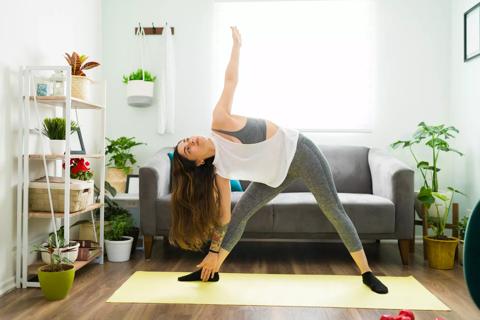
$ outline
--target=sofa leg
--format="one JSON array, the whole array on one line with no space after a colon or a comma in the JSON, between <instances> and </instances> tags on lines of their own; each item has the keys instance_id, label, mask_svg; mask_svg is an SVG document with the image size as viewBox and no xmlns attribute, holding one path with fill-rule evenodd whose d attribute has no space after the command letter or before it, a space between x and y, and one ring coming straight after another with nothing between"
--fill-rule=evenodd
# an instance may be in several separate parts
<instances>
[{"instance_id":1,"label":"sofa leg","mask_svg":"<svg viewBox=\"0 0 480 320\"><path fill-rule=\"evenodd\" d=\"M144 241L145 259L149 261L151 256L153 244L153 235L144 235Z\"/></svg>"},{"instance_id":2,"label":"sofa leg","mask_svg":"<svg viewBox=\"0 0 480 320\"><path fill-rule=\"evenodd\" d=\"M410 248L410 242L413 240L409 239L398 239L398 244L401 258L403 265L407 265L409 264Z\"/></svg>"}]
</instances>

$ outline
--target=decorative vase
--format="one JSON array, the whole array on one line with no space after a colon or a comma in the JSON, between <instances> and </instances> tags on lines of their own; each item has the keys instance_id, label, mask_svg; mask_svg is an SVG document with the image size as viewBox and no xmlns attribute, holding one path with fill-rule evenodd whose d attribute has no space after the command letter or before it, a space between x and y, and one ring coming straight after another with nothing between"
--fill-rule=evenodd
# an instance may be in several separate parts
<instances>
[{"instance_id":1,"label":"decorative vase","mask_svg":"<svg viewBox=\"0 0 480 320\"><path fill-rule=\"evenodd\" d=\"M62 264L64 270L62 271L53 272L43 271L49 266L43 266L38 269L38 276L42 292L47 300L60 300L65 298L68 294L73 284L75 272L75 269L73 265Z\"/></svg>"},{"instance_id":2,"label":"decorative vase","mask_svg":"<svg viewBox=\"0 0 480 320\"><path fill-rule=\"evenodd\" d=\"M116 168L112 167L108 167L107 170L107 175L106 180L115 188L117 192L121 193L125 193L126 186L127 176L123 170L121 169Z\"/></svg>"},{"instance_id":3,"label":"decorative vase","mask_svg":"<svg viewBox=\"0 0 480 320\"><path fill-rule=\"evenodd\" d=\"M453 269L454 263L455 254L459 239L455 237L451 237L447 240L442 240L434 239L429 236L424 236L423 238L426 244L427 257L430 268L441 269Z\"/></svg>"},{"instance_id":4,"label":"decorative vase","mask_svg":"<svg viewBox=\"0 0 480 320\"><path fill-rule=\"evenodd\" d=\"M105 246L107 254L108 260L112 262L122 262L130 260L131 247L133 242L133 237L127 236L122 236L123 240L115 241L109 240L105 240Z\"/></svg>"},{"instance_id":5,"label":"decorative vase","mask_svg":"<svg viewBox=\"0 0 480 320\"><path fill-rule=\"evenodd\" d=\"M138 80L129 80L127 84L127 103L132 106L139 107L144 107L149 106L153 103L154 86L154 82L150 81Z\"/></svg>"},{"instance_id":6,"label":"decorative vase","mask_svg":"<svg viewBox=\"0 0 480 320\"><path fill-rule=\"evenodd\" d=\"M65 153L66 147L66 140L49 140L50 142L50 148L51 154L62 155Z\"/></svg>"},{"instance_id":7,"label":"decorative vase","mask_svg":"<svg viewBox=\"0 0 480 320\"><path fill-rule=\"evenodd\" d=\"M60 248L60 253L61 257L65 257L70 260L70 261L75 262L78 256L78 249L80 245L80 243L74 241L70 241L70 246L62 248ZM50 264L50 254L47 252L42 251L41 254L42 261L46 264ZM54 254L59 254L59 249L55 248ZM47 248L48 244L43 242L42 247ZM74 250L64 253L63 252L70 249Z\"/></svg>"},{"instance_id":8,"label":"decorative vase","mask_svg":"<svg viewBox=\"0 0 480 320\"><path fill-rule=\"evenodd\" d=\"M84 100L89 100L90 94L90 82L93 81L85 76L80 76L72 75L72 80L71 93L72 97L73 97Z\"/></svg>"}]
</instances>

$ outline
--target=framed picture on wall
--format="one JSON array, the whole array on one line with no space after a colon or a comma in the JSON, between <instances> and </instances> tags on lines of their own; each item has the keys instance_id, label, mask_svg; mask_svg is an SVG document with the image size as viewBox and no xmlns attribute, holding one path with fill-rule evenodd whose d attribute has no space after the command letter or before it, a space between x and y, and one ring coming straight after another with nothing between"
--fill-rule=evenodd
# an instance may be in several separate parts
<instances>
[{"instance_id":1,"label":"framed picture on wall","mask_svg":"<svg viewBox=\"0 0 480 320\"><path fill-rule=\"evenodd\" d=\"M139 175L137 174L130 174L128 175L127 176L126 189L126 193L129 194L138 194L139 192Z\"/></svg>"},{"instance_id":2,"label":"framed picture on wall","mask_svg":"<svg viewBox=\"0 0 480 320\"><path fill-rule=\"evenodd\" d=\"M480 2L473 7L464 13L464 62L468 61L476 57L480 56Z\"/></svg>"}]
</instances>

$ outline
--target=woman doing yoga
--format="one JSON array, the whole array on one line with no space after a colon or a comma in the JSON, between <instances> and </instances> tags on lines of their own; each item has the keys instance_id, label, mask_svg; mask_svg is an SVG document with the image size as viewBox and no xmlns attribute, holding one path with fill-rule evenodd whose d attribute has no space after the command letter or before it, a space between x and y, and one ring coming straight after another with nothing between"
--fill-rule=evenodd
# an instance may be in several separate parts
<instances>
[{"instance_id":1,"label":"woman doing yoga","mask_svg":"<svg viewBox=\"0 0 480 320\"><path fill-rule=\"evenodd\" d=\"M321 210L335 228L359 269L364 283L377 293L387 293L388 289L372 273L356 230L339 199L329 165L322 151L308 138L297 130L279 126L268 120L230 114L234 93L238 79L238 71L241 37L237 27L231 27L233 43L230 59L226 70L224 88L220 98L213 112L212 133L210 137L194 136L180 140L174 149L172 192L172 222L169 235L169 240L171 244L187 250L201 251L204 244L211 240L209 252L199 265L201 269L178 279L182 281L218 281L219 277L218 272L225 259L240 239L250 217L282 191L295 179L301 179L313 194ZM231 213L230 179L247 180L251 182Z\"/></svg>"}]
</instances>

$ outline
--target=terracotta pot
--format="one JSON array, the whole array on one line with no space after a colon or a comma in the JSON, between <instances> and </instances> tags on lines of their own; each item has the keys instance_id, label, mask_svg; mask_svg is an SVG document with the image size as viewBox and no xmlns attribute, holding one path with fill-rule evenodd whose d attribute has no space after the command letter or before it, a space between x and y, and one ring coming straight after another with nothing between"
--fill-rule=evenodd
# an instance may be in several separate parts
<instances>
[{"instance_id":1,"label":"terracotta pot","mask_svg":"<svg viewBox=\"0 0 480 320\"><path fill-rule=\"evenodd\" d=\"M107 167L107 173L106 180L115 188L117 192L124 193L126 192L126 186L127 176L123 170L111 167Z\"/></svg>"},{"instance_id":2,"label":"terracotta pot","mask_svg":"<svg viewBox=\"0 0 480 320\"><path fill-rule=\"evenodd\" d=\"M424 236L423 238L426 244L427 257L430 268L441 269L453 269L454 263L455 254L459 239L455 237L451 237L447 240L440 240L434 239L429 236Z\"/></svg>"}]
</instances>

